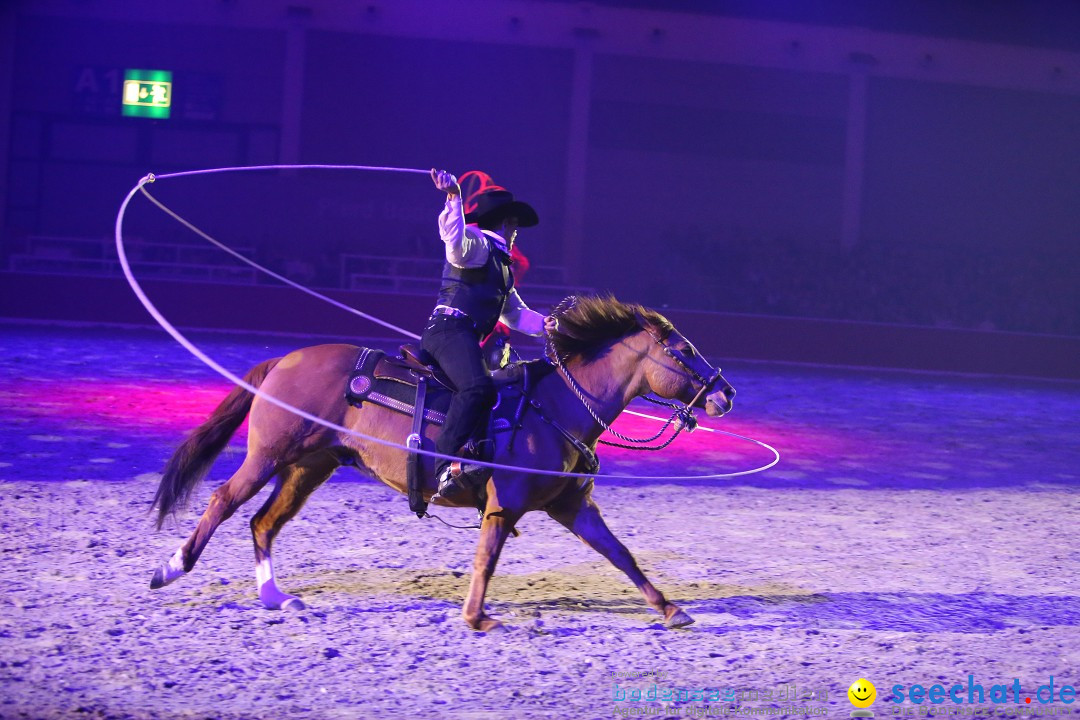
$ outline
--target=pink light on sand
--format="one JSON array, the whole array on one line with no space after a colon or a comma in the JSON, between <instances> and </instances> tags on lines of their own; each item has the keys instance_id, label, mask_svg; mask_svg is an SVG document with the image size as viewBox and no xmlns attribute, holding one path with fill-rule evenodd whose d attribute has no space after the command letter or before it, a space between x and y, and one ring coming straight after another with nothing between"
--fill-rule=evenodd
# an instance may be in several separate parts
<instances>
[{"instance_id":1,"label":"pink light on sand","mask_svg":"<svg viewBox=\"0 0 1080 720\"><path fill-rule=\"evenodd\" d=\"M76 380L26 379L0 383L0 397L9 408L9 416L27 416L41 419L50 418L72 425L105 424L111 426L187 430L202 422L230 390L229 385L218 382L95 379L91 381Z\"/></svg>"},{"instance_id":2,"label":"pink light on sand","mask_svg":"<svg viewBox=\"0 0 1080 720\"><path fill-rule=\"evenodd\" d=\"M23 379L0 382L0 400L9 408L8 416L57 421L72 426L91 426L158 431L181 435L202 423L230 390L229 384L215 381L98 379L92 380ZM623 468L627 463L644 474L687 474L685 467L704 474L747 469L771 460L768 451L750 442L724 434L701 431L683 434L661 452L643 452L601 445L598 449L602 459ZM721 419L705 417L701 412L697 413L703 426L756 438L777 447L784 456L834 460L867 449L866 441L838 432L832 432L804 425L752 419L735 413ZM651 436L659 427L658 421L624 413L613 427L631 437ZM635 403L632 409L658 415L653 406ZM246 422L237 435L242 440L246 433ZM645 465L656 465L656 472L646 472ZM611 472L618 468L605 466Z\"/></svg>"},{"instance_id":3,"label":"pink light on sand","mask_svg":"<svg viewBox=\"0 0 1080 720\"><path fill-rule=\"evenodd\" d=\"M847 431L823 429L806 424L779 421L737 410L722 418L709 418L702 412L696 412L702 428L692 433L684 432L670 445L660 452L645 452L601 445L598 449L603 460L614 461L608 470L612 472L630 470L649 475L659 475L669 471L672 475L723 473L749 469L770 461L772 456L769 451L747 440L708 430L724 431L759 440L775 447L783 456L779 467L784 467L786 460L810 460L831 464L854 455L878 454L882 449L874 447L869 438L854 436ZM614 424L615 429L628 436L638 438L653 435L660 425L657 421L625 413ZM667 418L667 412L659 413L657 407L635 402L630 409L651 415ZM615 440L610 435L603 435L603 440Z\"/></svg>"}]
</instances>

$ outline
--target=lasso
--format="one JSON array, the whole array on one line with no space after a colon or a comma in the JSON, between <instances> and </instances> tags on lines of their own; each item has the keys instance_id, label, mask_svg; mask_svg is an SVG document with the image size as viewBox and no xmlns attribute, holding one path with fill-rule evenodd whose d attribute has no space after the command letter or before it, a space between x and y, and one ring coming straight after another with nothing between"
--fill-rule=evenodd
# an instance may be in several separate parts
<instances>
[{"instance_id":1,"label":"lasso","mask_svg":"<svg viewBox=\"0 0 1080 720\"><path fill-rule=\"evenodd\" d=\"M127 207L137 192L141 192L160 209L199 236L246 264L288 285L339 308L411 338L418 339L417 335L319 293L284 277L234 251L178 215L151 195L144 187L160 179L228 172L291 169L312 169L395 172L429 175L429 171L420 169L351 165L266 165L218 168L144 176L126 195L118 211L115 227L116 249L124 275L138 299L158 324L182 346L210 368L233 383L268 402L309 421L339 432L385 446L397 448L404 451L441 459L461 459L432 451L411 447L364 434L313 415L264 392L248 383L212 359L173 326L152 303L134 276L127 258L123 238L123 223ZM780 456L777 450L766 443L728 431L700 427L707 432L716 432L751 442L772 452L774 457L768 464L746 471L688 476L648 476L628 474L599 474L575 473L469 460L474 464L496 469L559 477L630 478L645 480L688 480L728 478L752 474L766 470L779 462ZM626 410L630 414L655 420L662 420L649 415Z\"/></svg>"}]
</instances>

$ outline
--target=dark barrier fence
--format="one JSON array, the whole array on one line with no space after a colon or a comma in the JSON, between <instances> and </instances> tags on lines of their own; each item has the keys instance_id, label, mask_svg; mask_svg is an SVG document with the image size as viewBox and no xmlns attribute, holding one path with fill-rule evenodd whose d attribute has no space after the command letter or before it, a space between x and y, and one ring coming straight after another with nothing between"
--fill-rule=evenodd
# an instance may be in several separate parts
<instances>
[{"instance_id":1,"label":"dark barrier fence","mask_svg":"<svg viewBox=\"0 0 1080 720\"><path fill-rule=\"evenodd\" d=\"M1071 379L1080 379L1080 337L950 329L681 310L663 311L709 357ZM374 323L348 314L290 288L156 280L143 283L148 296L171 322L181 328L235 329L341 338L392 338L394 333ZM0 317L46 321L148 325L154 322L123 279L5 272L0 272ZM327 295L415 333L421 330L434 302L430 296L330 290Z\"/></svg>"}]
</instances>

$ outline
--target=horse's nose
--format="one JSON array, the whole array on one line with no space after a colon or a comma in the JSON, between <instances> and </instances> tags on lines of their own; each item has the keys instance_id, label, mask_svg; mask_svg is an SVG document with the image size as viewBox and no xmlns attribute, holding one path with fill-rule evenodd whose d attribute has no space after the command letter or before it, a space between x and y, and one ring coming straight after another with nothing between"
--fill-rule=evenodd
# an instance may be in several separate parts
<instances>
[{"instance_id":1,"label":"horse's nose","mask_svg":"<svg viewBox=\"0 0 1080 720\"><path fill-rule=\"evenodd\" d=\"M734 388L729 384L725 384L721 391L726 400L726 405L725 412L729 412L733 407L733 402L736 392Z\"/></svg>"}]
</instances>

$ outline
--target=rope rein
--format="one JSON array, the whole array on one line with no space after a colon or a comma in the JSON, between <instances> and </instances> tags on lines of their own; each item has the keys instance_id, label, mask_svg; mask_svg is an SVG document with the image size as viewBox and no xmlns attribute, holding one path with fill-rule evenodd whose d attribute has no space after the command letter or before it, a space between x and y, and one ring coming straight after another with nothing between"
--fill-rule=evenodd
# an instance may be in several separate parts
<instances>
[{"instance_id":1,"label":"rope rein","mask_svg":"<svg viewBox=\"0 0 1080 720\"><path fill-rule=\"evenodd\" d=\"M627 436L616 430L602 419L588 401L582 389L563 363L561 358L557 358L555 364L567 380L570 387L590 415L601 427L604 431L625 442L624 443L602 440L597 441L605 445L634 450L659 450L668 446L687 425L681 422L669 439L659 446L651 447L641 447L646 444L654 441L661 437L676 418L683 412L683 408L677 408L674 412L655 434L646 438L635 438Z\"/></svg>"}]
</instances>

